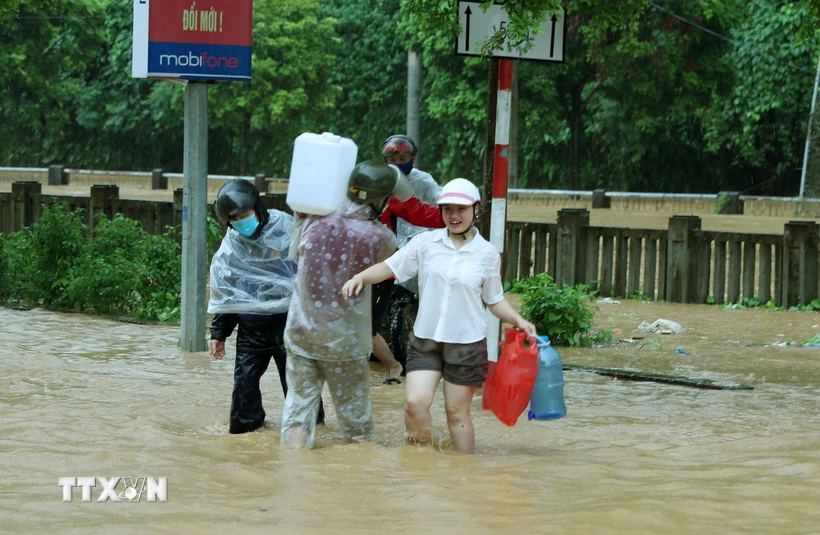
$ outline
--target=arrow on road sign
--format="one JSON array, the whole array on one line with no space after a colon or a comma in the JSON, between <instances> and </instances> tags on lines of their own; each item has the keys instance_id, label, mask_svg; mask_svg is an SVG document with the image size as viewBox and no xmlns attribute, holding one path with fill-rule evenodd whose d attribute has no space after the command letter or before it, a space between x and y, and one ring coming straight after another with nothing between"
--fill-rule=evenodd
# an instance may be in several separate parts
<instances>
[{"instance_id":1,"label":"arrow on road sign","mask_svg":"<svg viewBox=\"0 0 820 535\"><path fill-rule=\"evenodd\" d=\"M469 50L470 36L470 26L471 16L472 12L469 5L468 5L465 11L466 19L466 50Z\"/></svg>"}]
</instances>

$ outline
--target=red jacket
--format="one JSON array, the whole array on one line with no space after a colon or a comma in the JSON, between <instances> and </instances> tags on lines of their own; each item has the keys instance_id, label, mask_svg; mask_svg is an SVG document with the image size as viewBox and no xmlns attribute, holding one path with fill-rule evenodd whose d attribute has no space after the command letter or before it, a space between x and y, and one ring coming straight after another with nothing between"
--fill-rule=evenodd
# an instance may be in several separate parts
<instances>
[{"instance_id":1,"label":"red jacket","mask_svg":"<svg viewBox=\"0 0 820 535\"><path fill-rule=\"evenodd\" d=\"M424 203L414 197L403 203L394 197L390 197L388 206L383 213L381 217L381 222L395 232L395 230L392 225L391 216L395 216L401 218L414 225L429 228L444 228L445 226L439 208Z\"/></svg>"}]
</instances>

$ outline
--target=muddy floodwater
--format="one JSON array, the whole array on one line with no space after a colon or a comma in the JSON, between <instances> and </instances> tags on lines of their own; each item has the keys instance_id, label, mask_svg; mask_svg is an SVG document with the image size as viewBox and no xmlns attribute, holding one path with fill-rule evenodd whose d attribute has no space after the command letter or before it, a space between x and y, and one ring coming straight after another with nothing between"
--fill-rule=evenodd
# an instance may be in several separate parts
<instances>
[{"instance_id":1,"label":"muddy floodwater","mask_svg":"<svg viewBox=\"0 0 820 535\"><path fill-rule=\"evenodd\" d=\"M672 375L752 386L753 390L710 390L650 382L627 381L584 371L565 371L567 416L555 422L528 422L525 417L509 428L473 402L477 455L459 455L445 448L410 446L403 441L403 385L381 386L383 371L379 364L370 364L376 440L369 444L345 445L331 405L326 428L317 429L317 447L311 451L285 451L278 444L283 401L276 374L269 372L261 384L269 420L261 431L235 437L226 433L233 364L232 337L225 362L212 362L206 353L188 353L176 348L179 327L130 324L82 315L0 308L0 531L6 533L392 533L706 534L725 533L817 534L820 527L820 347L792 347L820 333L819 314L764 310L728 310L705 306L624 301L619 304L601 304L596 316L597 327L616 329L615 340L643 337L604 348L560 350L565 363ZM64 503L60 477L167 478L167 501L97 501L103 490L99 482L85 503L80 488ZM686 331L676 335L632 333L640 323L662 318L680 322ZM440 390L432 410L435 425L446 427Z\"/></svg>"}]
</instances>

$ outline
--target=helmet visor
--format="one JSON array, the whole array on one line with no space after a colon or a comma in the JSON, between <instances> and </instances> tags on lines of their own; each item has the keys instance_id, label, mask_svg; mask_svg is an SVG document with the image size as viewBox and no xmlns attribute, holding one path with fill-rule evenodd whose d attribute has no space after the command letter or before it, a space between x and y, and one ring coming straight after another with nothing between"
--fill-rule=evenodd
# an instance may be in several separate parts
<instances>
[{"instance_id":1,"label":"helmet visor","mask_svg":"<svg viewBox=\"0 0 820 535\"><path fill-rule=\"evenodd\" d=\"M464 193L454 192L446 192L439 197L436 202L439 205L449 204L470 206L481 201L472 196Z\"/></svg>"},{"instance_id":2,"label":"helmet visor","mask_svg":"<svg viewBox=\"0 0 820 535\"><path fill-rule=\"evenodd\" d=\"M411 158L414 153L413 147L407 141L400 139L391 139L382 148L382 154L385 158L397 154L402 157Z\"/></svg>"},{"instance_id":3,"label":"helmet visor","mask_svg":"<svg viewBox=\"0 0 820 535\"><path fill-rule=\"evenodd\" d=\"M401 202L405 202L411 198L414 194L414 189L408 178L401 171L396 165L389 165L395 172L397 176L397 181L392 193L392 195Z\"/></svg>"}]
</instances>

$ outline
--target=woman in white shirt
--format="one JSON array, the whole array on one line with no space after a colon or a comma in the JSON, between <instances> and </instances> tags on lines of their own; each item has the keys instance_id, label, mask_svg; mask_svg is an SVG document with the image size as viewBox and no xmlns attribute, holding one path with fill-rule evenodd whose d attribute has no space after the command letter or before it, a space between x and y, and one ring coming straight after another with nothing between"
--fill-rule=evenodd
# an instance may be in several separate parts
<instances>
[{"instance_id":1,"label":"woman in white shirt","mask_svg":"<svg viewBox=\"0 0 820 535\"><path fill-rule=\"evenodd\" d=\"M480 236L473 224L480 207L480 195L476 186L466 179L458 178L446 184L437 200L446 228L419 234L385 261L362 271L344 284L342 291L345 298L358 294L365 284L375 284L393 276L399 281L419 276L419 310L409 344L407 361L405 421L412 442L431 441L432 425L430 411L436 389L443 376L445 405L448 424L454 448L461 453L474 453L474 430L470 416L470 407L476 388L484 383L487 372L487 322L485 306L497 317L535 336L535 326L521 317L505 299L500 274L501 258L496 248Z\"/></svg>"}]
</instances>

